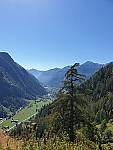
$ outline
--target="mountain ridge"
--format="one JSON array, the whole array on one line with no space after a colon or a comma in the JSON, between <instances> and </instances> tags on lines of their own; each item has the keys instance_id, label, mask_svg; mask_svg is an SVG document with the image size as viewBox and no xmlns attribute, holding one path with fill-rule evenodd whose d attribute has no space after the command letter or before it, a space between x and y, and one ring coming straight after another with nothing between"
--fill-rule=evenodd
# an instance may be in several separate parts
<instances>
[{"instance_id":1,"label":"mountain ridge","mask_svg":"<svg viewBox=\"0 0 113 150\"><path fill-rule=\"evenodd\" d=\"M46 90L40 85L36 78L29 73L21 66L15 62L14 61L9 54L4 52L0 52L0 105L1 109L4 107L10 111L14 111L20 107L21 106L26 104L27 103L23 100L26 99L33 99L39 96L46 94Z\"/></svg>"},{"instance_id":2,"label":"mountain ridge","mask_svg":"<svg viewBox=\"0 0 113 150\"><path fill-rule=\"evenodd\" d=\"M41 73L38 69L38 72L36 69L26 70L33 75L42 83L48 86L62 87L61 86L63 85L62 80L64 80L66 71L71 67L71 65L67 65L69 66L66 66L62 68L55 68L45 71L41 71ZM86 62L83 64L82 64L77 68L79 73L82 74L86 75L86 80L90 78L94 73L100 69L100 68L105 66L105 64L103 64L93 63L92 61L88 61Z\"/></svg>"}]
</instances>

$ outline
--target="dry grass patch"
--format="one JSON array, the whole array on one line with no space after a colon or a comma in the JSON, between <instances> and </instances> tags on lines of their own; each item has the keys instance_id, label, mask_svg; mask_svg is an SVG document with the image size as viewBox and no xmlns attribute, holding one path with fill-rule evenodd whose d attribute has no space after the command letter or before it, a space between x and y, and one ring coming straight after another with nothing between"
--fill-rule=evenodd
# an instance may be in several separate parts
<instances>
[{"instance_id":1,"label":"dry grass patch","mask_svg":"<svg viewBox=\"0 0 113 150\"><path fill-rule=\"evenodd\" d=\"M18 150L16 149L20 150L20 148L22 144L22 142L17 140L13 138L12 138L6 134L4 134L1 130L0 133L0 147L1 147L5 150L7 150L5 149L9 146L11 149L12 150Z\"/></svg>"}]
</instances>

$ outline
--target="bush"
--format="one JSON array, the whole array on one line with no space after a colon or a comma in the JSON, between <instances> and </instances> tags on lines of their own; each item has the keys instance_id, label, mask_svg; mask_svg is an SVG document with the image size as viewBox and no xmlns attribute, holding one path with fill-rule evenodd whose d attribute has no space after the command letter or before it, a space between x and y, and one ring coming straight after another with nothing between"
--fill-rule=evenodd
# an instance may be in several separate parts
<instances>
[{"instance_id":1,"label":"bush","mask_svg":"<svg viewBox=\"0 0 113 150\"><path fill-rule=\"evenodd\" d=\"M104 133L106 137L108 140L111 139L112 135L112 131L110 129L106 129Z\"/></svg>"}]
</instances>

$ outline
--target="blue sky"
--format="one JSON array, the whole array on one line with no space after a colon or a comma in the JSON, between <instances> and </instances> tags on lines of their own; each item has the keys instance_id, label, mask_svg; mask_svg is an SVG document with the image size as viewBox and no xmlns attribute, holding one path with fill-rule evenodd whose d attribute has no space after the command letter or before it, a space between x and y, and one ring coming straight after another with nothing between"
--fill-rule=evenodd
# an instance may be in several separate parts
<instances>
[{"instance_id":1,"label":"blue sky","mask_svg":"<svg viewBox=\"0 0 113 150\"><path fill-rule=\"evenodd\" d=\"M28 68L35 68L39 70L44 70L56 67L63 67L67 65L70 65L76 62L83 63L89 60L95 62L101 63L105 63L113 61L113 0L0 0L0 51L4 51L9 53L13 58L17 62L21 65Z\"/></svg>"}]
</instances>

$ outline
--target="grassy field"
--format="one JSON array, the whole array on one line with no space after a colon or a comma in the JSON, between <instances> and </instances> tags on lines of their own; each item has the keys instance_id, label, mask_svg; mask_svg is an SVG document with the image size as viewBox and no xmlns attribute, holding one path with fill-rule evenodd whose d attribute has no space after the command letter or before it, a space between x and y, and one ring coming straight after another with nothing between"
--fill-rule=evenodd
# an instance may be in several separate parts
<instances>
[{"instance_id":1,"label":"grassy field","mask_svg":"<svg viewBox=\"0 0 113 150\"><path fill-rule=\"evenodd\" d=\"M47 100L46 102L41 101L43 102L38 102L35 104L34 102L36 101L33 100L28 102L30 102L31 103L20 111L14 116L13 117L14 120L18 120L18 122L20 122L29 117L36 113L36 109L39 109L44 105L48 104L52 102L51 100ZM10 128L15 125L15 123L11 123L12 118L10 119L9 119L0 124L0 129L2 128L2 124L4 126L9 126Z\"/></svg>"}]
</instances>

